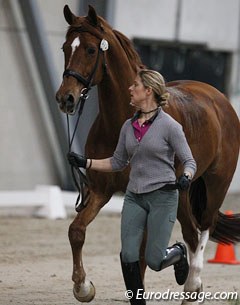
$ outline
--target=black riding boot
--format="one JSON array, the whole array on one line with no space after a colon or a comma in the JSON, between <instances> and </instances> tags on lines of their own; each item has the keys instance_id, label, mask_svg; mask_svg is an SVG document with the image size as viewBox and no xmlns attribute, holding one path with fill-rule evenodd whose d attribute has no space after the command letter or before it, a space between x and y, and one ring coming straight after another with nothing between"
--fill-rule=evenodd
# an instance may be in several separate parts
<instances>
[{"instance_id":1,"label":"black riding boot","mask_svg":"<svg viewBox=\"0 0 240 305\"><path fill-rule=\"evenodd\" d=\"M178 242L172 246L167 248L166 253L166 255L163 259L161 264L160 269L161 270L171 265L174 265L175 275L176 280L179 285L183 285L185 283L188 276L189 271L189 267L187 259L187 251L186 246L182 243Z\"/></svg>"},{"instance_id":2,"label":"black riding boot","mask_svg":"<svg viewBox=\"0 0 240 305\"><path fill-rule=\"evenodd\" d=\"M121 255L120 253L121 264L123 276L125 284L127 290L131 290L133 294L133 298L129 299L131 305L146 305L146 301L142 298L136 299L138 289L141 289L140 293L143 294L144 290L144 286L141 277L139 262L138 261L133 263L124 263L122 260Z\"/></svg>"}]
</instances>

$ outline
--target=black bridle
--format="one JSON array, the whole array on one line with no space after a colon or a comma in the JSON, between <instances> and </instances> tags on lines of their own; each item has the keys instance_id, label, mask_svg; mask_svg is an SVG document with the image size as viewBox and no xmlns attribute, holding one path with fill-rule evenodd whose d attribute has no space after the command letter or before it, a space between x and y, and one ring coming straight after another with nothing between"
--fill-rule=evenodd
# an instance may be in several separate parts
<instances>
[{"instance_id":1,"label":"black bridle","mask_svg":"<svg viewBox=\"0 0 240 305\"><path fill-rule=\"evenodd\" d=\"M68 152L71 152L72 145L76 132L79 122L81 114L82 114L85 102L88 97L88 93L91 88L99 63L100 54L103 54L104 66L105 68L106 66L104 52L108 49L108 45L107 41L103 39L100 44L98 50L97 58L94 66L92 71L86 79L78 72L70 69L66 69L63 74L63 78L66 77L74 77L79 82L86 86L82 89L79 100L77 104L76 109L79 107L77 120L73 132L71 137L70 132L69 115L67 114L68 143ZM79 193L75 205L75 209L78 213L82 208L86 207L89 197L89 190L87 187L87 191L85 194L84 189L86 190L85 186L89 186L88 180L85 174L77 167L71 166L71 170L74 183ZM106 43L107 48L104 49L103 44ZM78 32L83 32L78 29L75 30ZM81 197L81 202L80 200Z\"/></svg>"},{"instance_id":2,"label":"black bridle","mask_svg":"<svg viewBox=\"0 0 240 305\"><path fill-rule=\"evenodd\" d=\"M68 76L74 77L76 79L86 87L84 88L88 91L87 92L90 90L95 74L97 69L100 56L100 53L104 53L103 52L99 45L97 57L94 67L92 71L88 77L89 78L85 78L78 72L74 71L70 69L66 69L63 74L63 77Z\"/></svg>"}]
</instances>

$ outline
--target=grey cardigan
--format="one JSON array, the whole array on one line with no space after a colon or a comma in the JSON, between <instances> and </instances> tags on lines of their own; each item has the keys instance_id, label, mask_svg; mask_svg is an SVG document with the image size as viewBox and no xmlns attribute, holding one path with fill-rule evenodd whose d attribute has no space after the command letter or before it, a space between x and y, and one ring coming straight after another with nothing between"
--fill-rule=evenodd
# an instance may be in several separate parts
<instances>
[{"instance_id":1,"label":"grey cardigan","mask_svg":"<svg viewBox=\"0 0 240 305\"><path fill-rule=\"evenodd\" d=\"M130 168L131 166L129 181L127 188L130 191L134 193L144 193L152 191L162 187L167 183L175 183L176 180L174 164L175 153L182 164L184 168L184 172L187 171L194 175L196 171L196 163L193 157L181 125L169 115L160 108L156 117L140 142L139 143L135 137L131 119L129 119L123 124L116 149L111 159L112 170L115 171L123 170L130 162Z\"/></svg>"}]
</instances>

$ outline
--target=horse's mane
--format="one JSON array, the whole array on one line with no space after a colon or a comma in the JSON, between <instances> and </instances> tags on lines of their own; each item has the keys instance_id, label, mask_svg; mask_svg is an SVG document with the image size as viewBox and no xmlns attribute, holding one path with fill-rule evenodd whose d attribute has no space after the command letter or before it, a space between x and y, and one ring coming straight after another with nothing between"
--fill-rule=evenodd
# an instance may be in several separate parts
<instances>
[{"instance_id":1,"label":"horse's mane","mask_svg":"<svg viewBox=\"0 0 240 305\"><path fill-rule=\"evenodd\" d=\"M140 68L144 68L144 66L142 62L131 41L124 35L120 32L116 30L113 30L113 32L120 43L127 56L132 67L135 72L137 72Z\"/></svg>"}]
</instances>

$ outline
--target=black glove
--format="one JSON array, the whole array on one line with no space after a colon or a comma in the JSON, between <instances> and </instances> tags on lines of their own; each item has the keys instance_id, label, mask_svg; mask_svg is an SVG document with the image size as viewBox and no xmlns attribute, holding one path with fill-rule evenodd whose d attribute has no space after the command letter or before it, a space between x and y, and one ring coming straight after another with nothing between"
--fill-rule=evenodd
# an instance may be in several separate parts
<instances>
[{"instance_id":1,"label":"black glove","mask_svg":"<svg viewBox=\"0 0 240 305\"><path fill-rule=\"evenodd\" d=\"M77 167L86 168L87 162L87 158L84 156L82 156L73 152L69 152L67 155L67 157L69 164L75 167Z\"/></svg>"},{"instance_id":2,"label":"black glove","mask_svg":"<svg viewBox=\"0 0 240 305\"><path fill-rule=\"evenodd\" d=\"M177 183L178 183L179 189L185 191L189 189L191 180L186 174L184 174L180 176Z\"/></svg>"}]
</instances>

